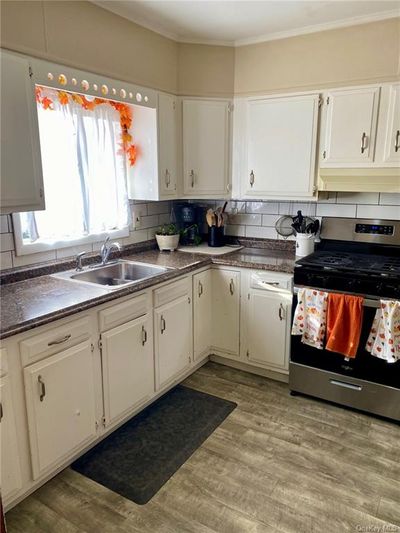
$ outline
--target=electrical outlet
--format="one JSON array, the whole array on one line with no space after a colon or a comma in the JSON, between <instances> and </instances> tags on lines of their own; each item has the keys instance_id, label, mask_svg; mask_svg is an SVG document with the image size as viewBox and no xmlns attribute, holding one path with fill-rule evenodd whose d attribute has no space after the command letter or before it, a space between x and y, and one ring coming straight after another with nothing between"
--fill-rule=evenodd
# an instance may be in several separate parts
<instances>
[{"instance_id":1,"label":"electrical outlet","mask_svg":"<svg viewBox=\"0 0 400 533\"><path fill-rule=\"evenodd\" d=\"M135 230L140 229L141 225L141 216L139 215L135 215L134 218L134 226Z\"/></svg>"}]
</instances>

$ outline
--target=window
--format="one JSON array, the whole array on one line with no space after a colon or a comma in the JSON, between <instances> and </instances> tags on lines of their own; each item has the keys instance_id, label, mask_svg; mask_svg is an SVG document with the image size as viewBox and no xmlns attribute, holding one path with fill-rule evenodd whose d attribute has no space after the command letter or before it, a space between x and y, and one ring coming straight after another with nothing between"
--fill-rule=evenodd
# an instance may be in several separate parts
<instances>
[{"instance_id":1,"label":"window","mask_svg":"<svg viewBox=\"0 0 400 533\"><path fill-rule=\"evenodd\" d=\"M123 112L130 114L127 104L121 104L41 87L37 87L37 105L46 206L45 210L14 215L17 254L22 255L50 249L61 248L83 243L99 241L107 234L117 237L129 235L130 212L127 191L128 154L131 149L131 165L134 146L130 144L129 128L121 129Z\"/></svg>"}]
</instances>

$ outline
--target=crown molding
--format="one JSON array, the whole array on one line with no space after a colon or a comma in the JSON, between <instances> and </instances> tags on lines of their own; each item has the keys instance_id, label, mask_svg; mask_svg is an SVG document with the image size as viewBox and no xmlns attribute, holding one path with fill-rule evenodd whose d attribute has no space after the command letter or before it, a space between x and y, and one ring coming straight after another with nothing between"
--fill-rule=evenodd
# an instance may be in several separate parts
<instances>
[{"instance_id":1,"label":"crown molding","mask_svg":"<svg viewBox=\"0 0 400 533\"><path fill-rule=\"evenodd\" d=\"M337 29L400 17L400 9L387 11L366 15L353 17L327 23L316 24L290 30L260 35L255 37L233 40L218 40L195 38L185 38L179 35L165 30L162 26L152 21L150 22L147 17L127 15L122 8L116 11L107 3L100 0L89 0L99 7L139 25L143 27L178 43L216 46L239 47L298 36L330 30Z\"/></svg>"}]
</instances>

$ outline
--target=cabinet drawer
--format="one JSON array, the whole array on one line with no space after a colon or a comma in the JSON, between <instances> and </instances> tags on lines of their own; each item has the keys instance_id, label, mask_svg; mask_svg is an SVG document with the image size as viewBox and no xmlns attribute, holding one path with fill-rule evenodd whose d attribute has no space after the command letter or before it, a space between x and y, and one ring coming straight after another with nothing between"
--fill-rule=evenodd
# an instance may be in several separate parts
<instances>
[{"instance_id":1,"label":"cabinet drawer","mask_svg":"<svg viewBox=\"0 0 400 533\"><path fill-rule=\"evenodd\" d=\"M7 352L6 348L0 348L0 377L1 377L7 374L8 370Z\"/></svg>"},{"instance_id":2,"label":"cabinet drawer","mask_svg":"<svg viewBox=\"0 0 400 533\"><path fill-rule=\"evenodd\" d=\"M150 291L137 296L129 300L113 306L99 312L100 331L102 332L145 315L149 310L151 306Z\"/></svg>"},{"instance_id":3,"label":"cabinet drawer","mask_svg":"<svg viewBox=\"0 0 400 533\"><path fill-rule=\"evenodd\" d=\"M263 290L272 290L281 289L287 291L291 291L292 287L292 276L283 274L265 271L259 271L251 273L250 278L250 288L258 289Z\"/></svg>"},{"instance_id":4,"label":"cabinet drawer","mask_svg":"<svg viewBox=\"0 0 400 533\"><path fill-rule=\"evenodd\" d=\"M190 281L188 276L175 282L155 290L154 291L154 306L158 307L178 298L187 294L190 292Z\"/></svg>"},{"instance_id":5,"label":"cabinet drawer","mask_svg":"<svg viewBox=\"0 0 400 533\"><path fill-rule=\"evenodd\" d=\"M58 327L54 327L44 333L33 336L20 342L20 349L22 364L24 366L33 363L67 348L71 347L89 338L91 333L90 317L84 317Z\"/></svg>"}]
</instances>

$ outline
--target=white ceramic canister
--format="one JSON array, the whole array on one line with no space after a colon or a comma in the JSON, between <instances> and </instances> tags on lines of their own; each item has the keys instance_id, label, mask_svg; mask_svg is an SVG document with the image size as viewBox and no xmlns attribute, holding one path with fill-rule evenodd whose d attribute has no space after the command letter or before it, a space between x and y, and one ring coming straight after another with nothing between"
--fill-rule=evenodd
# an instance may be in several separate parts
<instances>
[{"instance_id":1,"label":"white ceramic canister","mask_svg":"<svg viewBox=\"0 0 400 533\"><path fill-rule=\"evenodd\" d=\"M308 255L314 252L315 240L315 234L297 233L296 238L296 256L303 257Z\"/></svg>"}]
</instances>

